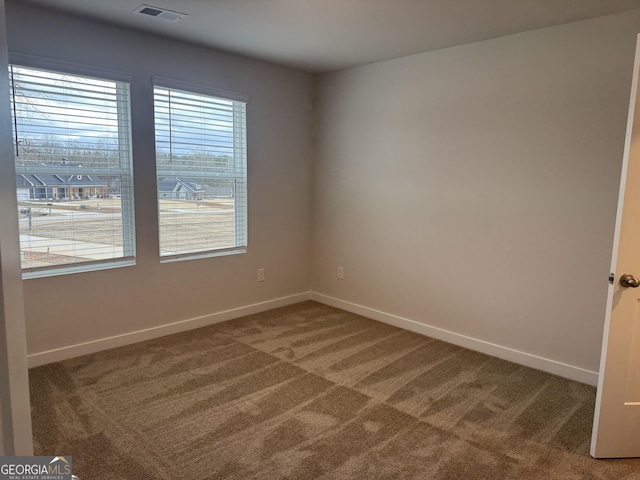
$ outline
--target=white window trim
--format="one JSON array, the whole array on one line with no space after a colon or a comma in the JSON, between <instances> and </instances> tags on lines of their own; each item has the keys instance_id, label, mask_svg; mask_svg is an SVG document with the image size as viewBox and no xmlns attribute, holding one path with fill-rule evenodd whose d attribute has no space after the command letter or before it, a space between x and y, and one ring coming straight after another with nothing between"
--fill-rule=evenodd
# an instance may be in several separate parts
<instances>
[{"instance_id":1,"label":"white window trim","mask_svg":"<svg viewBox=\"0 0 640 480\"><path fill-rule=\"evenodd\" d=\"M136 244L135 197L133 171L133 140L130 126L125 133L129 136L128 143L132 188L129 226L133 229L130 245L126 245L126 255L117 258L95 261L87 261L72 265L67 264L48 267L22 268L22 276L23 280L97 271L136 265ZM127 84L128 90L127 114L129 120L128 124L131 125L131 87L133 76L124 72L93 66L78 64L47 58L23 54L10 51L8 64L28 68L52 71L58 73L88 77ZM124 169L103 169L96 168L87 173L98 175L102 174L119 175L126 173ZM14 164L15 174L28 173L29 169L19 168ZM123 220L123 230L127 226Z\"/></svg>"},{"instance_id":2,"label":"white window trim","mask_svg":"<svg viewBox=\"0 0 640 480\"><path fill-rule=\"evenodd\" d=\"M117 259L92 262L83 262L73 266L62 266L42 267L39 269L23 269L22 274L23 280L51 277L65 275L80 273L84 273L125 267L136 266L136 261L134 257L122 257Z\"/></svg>"},{"instance_id":3,"label":"white window trim","mask_svg":"<svg viewBox=\"0 0 640 480\"><path fill-rule=\"evenodd\" d=\"M227 100L242 102L248 105L249 101L249 96L245 94L216 87L207 86L196 84L161 76L154 75L152 78L154 86L185 91L191 93L206 95L216 97Z\"/></svg>"},{"instance_id":4,"label":"white window trim","mask_svg":"<svg viewBox=\"0 0 640 480\"><path fill-rule=\"evenodd\" d=\"M245 207L244 231L235 230L237 244L240 233L244 238L244 244L240 246L220 249L163 255L159 250L160 263L166 263L187 260L201 259L247 253L249 236L248 229L248 150L246 137L247 113L245 108L244 122L245 132L244 144L245 152L245 168L244 175L246 195L245 199L246 209ZM247 106L249 102L249 95L216 87L201 85L161 76L155 75L152 78L152 88L156 87L172 89L219 98L225 100L241 102ZM190 177L192 172L173 171L172 175ZM238 175L224 174L211 174L223 178L236 178ZM236 225L242 223L237 220L240 212L235 209ZM158 223L160 218L159 203L158 204ZM160 229L158 225L158 232L160 236ZM156 172L156 183L157 181L157 170ZM157 242L160 244L160 237Z\"/></svg>"},{"instance_id":5,"label":"white window trim","mask_svg":"<svg viewBox=\"0 0 640 480\"><path fill-rule=\"evenodd\" d=\"M91 77L99 79L133 84L133 76L128 73L96 66L90 65L79 64L53 59L18 53L9 51L9 64L17 65L28 68L47 70L74 75Z\"/></svg>"}]
</instances>

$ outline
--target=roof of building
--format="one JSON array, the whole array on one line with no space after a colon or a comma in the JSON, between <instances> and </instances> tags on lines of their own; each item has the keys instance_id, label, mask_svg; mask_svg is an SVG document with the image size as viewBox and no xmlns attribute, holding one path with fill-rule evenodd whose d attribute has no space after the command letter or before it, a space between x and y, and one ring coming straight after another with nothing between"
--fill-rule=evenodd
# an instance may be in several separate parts
<instances>
[{"instance_id":1,"label":"roof of building","mask_svg":"<svg viewBox=\"0 0 640 480\"><path fill-rule=\"evenodd\" d=\"M106 182L98 176L87 175L74 171L73 173L59 174L43 174L39 173L27 174L16 174L16 183L18 188L59 187L95 187L106 186ZM70 167L82 168L82 164L71 163L64 159L59 162L41 163L40 166L45 167L53 166L57 167L61 166Z\"/></svg>"},{"instance_id":2,"label":"roof of building","mask_svg":"<svg viewBox=\"0 0 640 480\"><path fill-rule=\"evenodd\" d=\"M189 191L190 193L203 192L206 190L201 185L191 181L186 180L182 180L176 177L168 177L158 183L158 191L163 192L172 192L183 189Z\"/></svg>"}]
</instances>

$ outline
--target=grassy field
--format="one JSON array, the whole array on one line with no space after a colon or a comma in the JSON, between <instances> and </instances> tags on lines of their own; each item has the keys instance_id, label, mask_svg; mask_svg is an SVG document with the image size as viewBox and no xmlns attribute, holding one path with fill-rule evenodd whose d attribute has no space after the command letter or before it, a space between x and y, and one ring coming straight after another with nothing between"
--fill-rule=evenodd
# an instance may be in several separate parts
<instances>
[{"instance_id":1,"label":"grassy field","mask_svg":"<svg viewBox=\"0 0 640 480\"><path fill-rule=\"evenodd\" d=\"M122 246L121 198L111 198L51 203L29 202L20 204L20 234L36 237L68 241L74 239L78 241L109 245ZM172 254L178 252L232 247L234 243L235 219L233 198L218 198L206 200L189 200L159 199L161 241L161 251L166 254ZM41 251L24 250L24 266L33 267L51 264L63 263L64 259L60 256ZM29 225L27 208L31 208L31 228ZM83 260L70 257L69 262Z\"/></svg>"}]
</instances>

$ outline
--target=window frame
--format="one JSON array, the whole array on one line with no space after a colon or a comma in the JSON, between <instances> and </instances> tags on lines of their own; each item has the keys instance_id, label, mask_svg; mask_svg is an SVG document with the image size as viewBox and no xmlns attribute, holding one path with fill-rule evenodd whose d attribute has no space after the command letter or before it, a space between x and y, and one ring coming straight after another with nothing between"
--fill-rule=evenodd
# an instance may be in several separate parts
<instances>
[{"instance_id":1,"label":"window frame","mask_svg":"<svg viewBox=\"0 0 640 480\"><path fill-rule=\"evenodd\" d=\"M247 108L249 101L248 95L234 91L182 81L162 76L154 75L152 79L152 89L154 104L154 143L156 147L156 194L158 221L158 252L160 263L164 263L187 260L208 258L246 253L248 246L248 183ZM156 87L159 88L179 91L183 93L207 96L219 100L235 102L243 104L243 110L242 115L233 114L233 140L234 146L233 151L234 163L242 162L242 175L228 176L243 180L242 190L244 197L242 202L243 208L236 208L238 203L234 203L234 236L236 246L225 248L209 249L176 253L163 254L161 248L160 205L160 195L158 190L159 178L162 174L158 168L157 153L155 110L156 97L155 92ZM172 171L170 176L180 176L181 172ZM190 177L188 172L183 172L185 177ZM216 177L212 173L211 178ZM189 173L193 177L193 172Z\"/></svg>"},{"instance_id":2,"label":"window frame","mask_svg":"<svg viewBox=\"0 0 640 480\"><path fill-rule=\"evenodd\" d=\"M116 82L116 89L125 88L126 94L125 103L118 106L118 136L126 135L126 143L119 148L127 148L127 156L128 167L122 167L114 172L96 173L97 168L87 169L80 174L107 175L113 175L121 178L121 192L128 191L127 196L121 193L122 205L122 217L123 255L103 260L91 260L70 264L62 264L47 266L22 268L22 279L28 279L50 277L78 273L97 271L132 266L136 264L136 235L132 124L131 107L131 88L133 81L132 75L123 72L92 66L76 64L62 61L9 52L9 70L12 66L20 68L51 72L57 74L74 76L111 82ZM22 169L18 167L14 156L14 168L16 175L37 171L39 169L28 167ZM125 112L125 122L120 121L121 112ZM14 119L12 114L12 125Z\"/></svg>"}]
</instances>

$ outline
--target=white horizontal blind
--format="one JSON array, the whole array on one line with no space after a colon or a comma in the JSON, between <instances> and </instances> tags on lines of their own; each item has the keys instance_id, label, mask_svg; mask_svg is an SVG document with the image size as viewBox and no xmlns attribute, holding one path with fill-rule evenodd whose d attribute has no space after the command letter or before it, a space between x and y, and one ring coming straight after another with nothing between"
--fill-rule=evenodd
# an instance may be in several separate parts
<instances>
[{"instance_id":1,"label":"white horizontal blind","mask_svg":"<svg viewBox=\"0 0 640 480\"><path fill-rule=\"evenodd\" d=\"M236 251L247 246L246 122L246 103L162 86L154 86L158 207L159 211L160 255L164 257L175 257L206 252Z\"/></svg>"},{"instance_id":2,"label":"white horizontal blind","mask_svg":"<svg viewBox=\"0 0 640 480\"><path fill-rule=\"evenodd\" d=\"M80 265L88 268L93 264L133 259L134 255L133 181L131 160L129 84L12 65L9 69L21 252L23 269L37 271Z\"/></svg>"}]
</instances>

